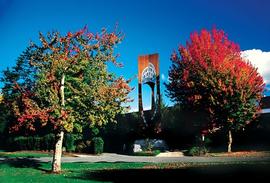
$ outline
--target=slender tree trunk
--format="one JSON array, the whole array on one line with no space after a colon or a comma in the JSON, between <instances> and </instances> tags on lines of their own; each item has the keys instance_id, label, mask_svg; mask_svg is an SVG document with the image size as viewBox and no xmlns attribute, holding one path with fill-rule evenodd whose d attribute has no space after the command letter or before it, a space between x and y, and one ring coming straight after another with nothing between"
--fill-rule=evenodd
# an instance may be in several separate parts
<instances>
[{"instance_id":1,"label":"slender tree trunk","mask_svg":"<svg viewBox=\"0 0 270 183\"><path fill-rule=\"evenodd\" d=\"M53 157L52 168L52 172L57 173L59 173L61 170L61 165L62 147L64 134L63 130L59 130L61 131L57 134L56 134L54 154ZM60 92L61 102L61 106L63 109L65 105L64 90L65 76L66 75L62 74L61 83Z\"/></svg>"},{"instance_id":2,"label":"slender tree trunk","mask_svg":"<svg viewBox=\"0 0 270 183\"><path fill-rule=\"evenodd\" d=\"M62 152L62 148L64 133L63 131L62 131L57 134L56 135L56 140L54 152L52 166L52 172L57 173L59 173L61 170L61 160Z\"/></svg>"},{"instance_id":3,"label":"slender tree trunk","mask_svg":"<svg viewBox=\"0 0 270 183\"><path fill-rule=\"evenodd\" d=\"M65 81L65 74L62 74L61 83L60 91L61 101L61 105L63 109L65 105L64 87Z\"/></svg>"},{"instance_id":4,"label":"slender tree trunk","mask_svg":"<svg viewBox=\"0 0 270 183\"><path fill-rule=\"evenodd\" d=\"M228 152L231 152L231 147L233 139L232 138L232 133L230 129L228 132L228 150L227 148Z\"/></svg>"}]
</instances>

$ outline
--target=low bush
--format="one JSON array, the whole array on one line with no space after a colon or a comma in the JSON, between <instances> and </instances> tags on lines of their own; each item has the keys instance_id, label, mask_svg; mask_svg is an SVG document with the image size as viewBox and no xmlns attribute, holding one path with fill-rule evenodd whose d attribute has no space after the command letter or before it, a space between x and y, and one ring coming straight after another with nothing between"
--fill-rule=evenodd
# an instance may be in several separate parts
<instances>
[{"instance_id":1,"label":"low bush","mask_svg":"<svg viewBox=\"0 0 270 183\"><path fill-rule=\"evenodd\" d=\"M73 134L66 134L64 140L64 146L66 147L66 151L68 152L72 152L75 151L75 147L76 148L74 144L75 140L75 139Z\"/></svg>"},{"instance_id":2,"label":"low bush","mask_svg":"<svg viewBox=\"0 0 270 183\"><path fill-rule=\"evenodd\" d=\"M203 146L195 146L191 148L190 148L188 152L188 155L193 156L201 156L206 155L209 151L207 147Z\"/></svg>"},{"instance_id":3,"label":"low bush","mask_svg":"<svg viewBox=\"0 0 270 183\"><path fill-rule=\"evenodd\" d=\"M47 150L49 151L53 149L54 145L54 134L49 134L42 137L34 136L30 136L26 137L24 136L20 136L13 138L9 138L7 142L9 145L10 146L6 148L9 150Z\"/></svg>"},{"instance_id":4,"label":"low bush","mask_svg":"<svg viewBox=\"0 0 270 183\"><path fill-rule=\"evenodd\" d=\"M54 149L55 135L51 133L49 134L48 134L43 137L42 146L42 150L47 150L49 151Z\"/></svg>"},{"instance_id":5,"label":"low bush","mask_svg":"<svg viewBox=\"0 0 270 183\"><path fill-rule=\"evenodd\" d=\"M102 154L104 149L104 142L102 138L100 137L94 137L93 140L94 150L94 154Z\"/></svg>"},{"instance_id":6,"label":"low bush","mask_svg":"<svg viewBox=\"0 0 270 183\"><path fill-rule=\"evenodd\" d=\"M160 150L155 150L153 151L146 151L134 152L133 155L138 156L155 156L159 154L160 154Z\"/></svg>"},{"instance_id":7,"label":"low bush","mask_svg":"<svg viewBox=\"0 0 270 183\"><path fill-rule=\"evenodd\" d=\"M202 156L206 155L209 151L208 145L212 142L211 141L208 137L206 137L202 139L202 137L198 136L196 136L195 145L190 148L187 152L187 155L192 156Z\"/></svg>"}]
</instances>

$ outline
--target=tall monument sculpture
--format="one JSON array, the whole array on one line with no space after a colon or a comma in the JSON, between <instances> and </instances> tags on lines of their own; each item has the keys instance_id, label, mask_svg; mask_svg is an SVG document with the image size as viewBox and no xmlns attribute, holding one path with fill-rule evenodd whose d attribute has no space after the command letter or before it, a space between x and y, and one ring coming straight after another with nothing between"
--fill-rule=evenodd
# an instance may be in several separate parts
<instances>
[{"instance_id":1,"label":"tall monument sculpture","mask_svg":"<svg viewBox=\"0 0 270 183\"><path fill-rule=\"evenodd\" d=\"M147 128L151 124L152 126L155 121L153 120L158 120L159 116L160 108L160 83L159 62L159 55L157 54L149 54L151 55L147 55L139 56L138 61L138 81L139 79L138 86L138 100L139 112L141 119ZM144 84L148 85L151 89L151 103L150 118L146 118L144 113L142 95L142 85ZM155 92L156 90L156 94L155 96Z\"/></svg>"}]
</instances>

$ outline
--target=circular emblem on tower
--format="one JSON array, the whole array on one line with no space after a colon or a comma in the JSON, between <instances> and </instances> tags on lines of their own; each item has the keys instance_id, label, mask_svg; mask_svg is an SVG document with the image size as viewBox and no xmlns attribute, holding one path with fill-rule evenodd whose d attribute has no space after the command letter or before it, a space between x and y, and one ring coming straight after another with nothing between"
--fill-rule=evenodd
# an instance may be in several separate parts
<instances>
[{"instance_id":1,"label":"circular emblem on tower","mask_svg":"<svg viewBox=\"0 0 270 183\"><path fill-rule=\"evenodd\" d=\"M155 66L151 63L150 62L147 68L146 66L142 72L142 79L141 79L143 84L155 83L156 81L156 73Z\"/></svg>"}]
</instances>

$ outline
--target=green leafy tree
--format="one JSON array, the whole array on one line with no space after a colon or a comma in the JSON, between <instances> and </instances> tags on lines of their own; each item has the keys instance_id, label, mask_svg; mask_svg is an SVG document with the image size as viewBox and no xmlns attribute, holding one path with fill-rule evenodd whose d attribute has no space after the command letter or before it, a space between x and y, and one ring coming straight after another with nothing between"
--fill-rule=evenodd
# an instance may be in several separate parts
<instances>
[{"instance_id":1,"label":"green leafy tree","mask_svg":"<svg viewBox=\"0 0 270 183\"><path fill-rule=\"evenodd\" d=\"M20 91L14 88L16 84L23 86L29 90L33 88L35 77L36 79L36 72L35 68L30 65L29 62L31 55L35 52L35 48L32 46L28 46L25 50L18 58L16 62L16 65L10 69L8 67L7 69L3 71L3 77L0 78L0 80L4 85L2 89L2 95L1 112L0 116L1 120L1 124L3 131L7 136L8 134L9 128L13 125L12 122L16 121L15 115L12 111L12 109L16 102L15 102L21 95ZM19 132L24 133L31 132L26 129L21 129Z\"/></svg>"},{"instance_id":2,"label":"green leafy tree","mask_svg":"<svg viewBox=\"0 0 270 183\"><path fill-rule=\"evenodd\" d=\"M219 30L213 29L211 33L206 30L202 30L200 34L196 33L191 34L190 41L187 42L186 47L180 46L177 52L173 52L171 57L172 63L169 73L170 82L166 85L168 96L183 107L192 110L196 110L205 111L209 119L203 126L202 133L214 132L219 129L225 129L228 133L228 152L231 152L232 136L232 130L236 131L243 128L253 120L260 109L259 102L262 96L264 89L264 84L263 79L249 61L245 61L241 57L239 46L229 40L223 31Z\"/></svg>"},{"instance_id":3,"label":"green leafy tree","mask_svg":"<svg viewBox=\"0 0 270 183\"><path fill-rule=\"evenodd\" d=\"M18 93L10 101L9 106L14 116L14 125L9 129L12 131L17 131L22 128L32 131L36 131L37 127L50 126L56 135L56 140L52 166L52 172L61 172L61 158L64 133L74 130L81 133L83 124L92 127L98 127L114 121L115 116L123 111L127 108L122 104L131 101L127 96L131 89L128 85L128 81L120 77L115 76L107 70L107 63L112 61L117 67L121 65L116 61L117 57L114 54L114 48L122 39L122 34L114 32L110 33L103 29L101 33L94 34L89 32L86 28L74 33L68 32L66 36L62 36L57 32L50 33L46 36L40 33L41 45L32 44L30 55L26 60L27 68L33 69L35 74L24 79L15 80L4 85L10 84L10 90L6 90L7 100L10 92ZM9 72L12 74L16 72Z\"/></svg>"}]
</instances>

